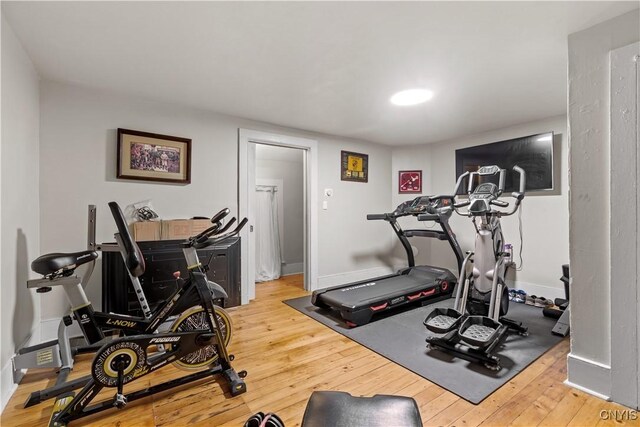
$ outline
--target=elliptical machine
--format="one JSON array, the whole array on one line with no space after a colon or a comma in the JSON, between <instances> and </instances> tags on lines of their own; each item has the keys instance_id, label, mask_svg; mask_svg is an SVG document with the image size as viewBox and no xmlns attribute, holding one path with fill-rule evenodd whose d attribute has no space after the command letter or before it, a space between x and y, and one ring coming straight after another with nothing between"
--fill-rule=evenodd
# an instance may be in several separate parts
<instances>
[{"instance_id":1,"label":"elliptical machine","mask_svg":"<svg viewBox=\"0 0 640 427\"><path fill-rule=\"evenodd\" d=\"M510 203L498 200L504 190L506 171L496 166L482 166L475 172L466 172L458 178L452 199L455 197L465 177L469 177L468 189L469 199L453 205L457 213L471 218L476 230L475 251L467 252L460 273L454 308L437 308L425 319L424 324L430 331L445 336L427 338L428 348L444 350L466 360L480 362L492 370L500 370L500 359L493 353L506 337L508 330L513 330L522 335L527 335L527 328L520 323L503 317L507 314L509 304L508 291L505 281L507 267L506 258L510 255L502 250L504 241L500 223L500 217L513 215L518 209L524 197L526 178L524 170L516 165L513 170L519 174L519 191L512 193L515 203L510 211L502 211L495 208L507 208ZM497 174L499 183L483 182L474 187L474 178L479 177L495 177ZM459 209L469 206L466 212Z\"/></svg>"}]
</instances>

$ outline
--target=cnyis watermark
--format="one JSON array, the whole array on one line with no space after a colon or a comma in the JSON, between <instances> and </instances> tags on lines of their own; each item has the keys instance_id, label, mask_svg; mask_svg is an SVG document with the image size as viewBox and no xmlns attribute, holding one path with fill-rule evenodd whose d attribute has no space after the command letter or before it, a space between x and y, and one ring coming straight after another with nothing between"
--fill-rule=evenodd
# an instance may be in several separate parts
<instances>
[{"instance_id":1,"label":"cnyis watermark","mask_svg":"<svg viewBox=\"0 0 640 427\"><path fill-rule=\"evenodd\" d=\"M627 421L634 421L639 419L638 411L631 409L626 409L618 410L620 409L612 410L614 409L604 410L604 409L599 412L599 416L601 420Z\"/></svg>"}]
</instances>

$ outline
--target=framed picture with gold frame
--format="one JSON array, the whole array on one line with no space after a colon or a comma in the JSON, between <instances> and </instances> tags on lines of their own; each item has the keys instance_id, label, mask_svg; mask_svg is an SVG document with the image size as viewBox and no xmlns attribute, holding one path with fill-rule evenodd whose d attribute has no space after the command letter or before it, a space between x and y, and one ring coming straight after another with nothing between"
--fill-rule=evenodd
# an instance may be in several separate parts
<instances>
[{"instance_id":1,"label":"framed picture with gold frame","mask_svg":"<svg viewBox=\"0 0 640 427\"><path fill-rule=\"evenodd\" d=\"M191 180L191 139L124 129L117 129L117 178L189 184Z\"/></svg>"},{"instance_id":2,"label":"framed picture with gold frame","mask_svg":"<svg viewBox=\"0 0 640 427\"><path fill-rule=\"evenodd\" d=\"M341 180L368 183L368 155L366 154L345 151L341 151Z\"/></svg>"}]
</instances>

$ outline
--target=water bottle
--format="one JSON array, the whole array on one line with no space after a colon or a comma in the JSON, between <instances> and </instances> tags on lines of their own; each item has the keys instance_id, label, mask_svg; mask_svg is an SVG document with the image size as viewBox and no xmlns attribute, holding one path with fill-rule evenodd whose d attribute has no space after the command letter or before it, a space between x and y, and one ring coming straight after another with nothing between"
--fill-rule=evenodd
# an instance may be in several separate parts
<instances>
[{"instance_id":1,"label":"water bottle","mask_svg":"<svg viewBox=\"0 0 640 427\"><path fill-rule=\"evenodd\" d=\"M507 243L505 245L504 243L503 252L509 253L508 254L505 261L508 264L512 262L513 256L513 249L511 244Z\"/></svg>"}]
</instances>

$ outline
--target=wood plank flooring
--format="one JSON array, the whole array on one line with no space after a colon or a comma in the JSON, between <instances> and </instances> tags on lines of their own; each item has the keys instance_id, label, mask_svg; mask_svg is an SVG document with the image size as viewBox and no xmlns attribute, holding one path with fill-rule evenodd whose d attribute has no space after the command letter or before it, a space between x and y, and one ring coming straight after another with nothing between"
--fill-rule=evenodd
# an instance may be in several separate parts
<instances>
[{"instance_id":1,"label":"wood plank flooring","mask_svg":"<svg viewBox=\"0 0 640 427\"><path fill-rule=\"evenodd\" d=\"M626 423L600 419L600 411L626 409L618 405L604 401L564 385L569 339L564 340L478 405L474 405L348 339L285 305L280 301L305 295L301 276L288 276L282 279L257 285L257 299L246 306L230 309L234 324L230 351L236 356L234 367L238 370L248 370L247 393L231 399L224 384L209 380L169 391L129 404L126 409L119 411L115 409L75 422L70 425L117 426L161 426L186 425L209 426L241 426L249 416L259 411L279 413L287 426L299 426L309 396L315 390L341 390L356 395L392 394L412 396L418 403L425 426L604 426L622 425ZM3 427L47 425L53 402L48 402L26 409L21 407L30 392L52 385L55 380L54 372L32 370L25 377L5 409L0 420ZM129 385L125 392L142 388L184 375L184 371L168 366ZM91 355L78 357L71 379L89 373ZM106 398L114 393L113 388L102 392ZM627 421L626 425L640 425L639 421Z\"/></svg>"}]
</instances>

